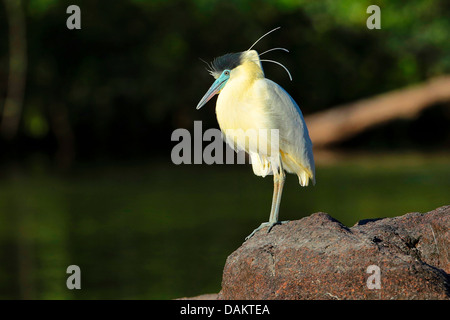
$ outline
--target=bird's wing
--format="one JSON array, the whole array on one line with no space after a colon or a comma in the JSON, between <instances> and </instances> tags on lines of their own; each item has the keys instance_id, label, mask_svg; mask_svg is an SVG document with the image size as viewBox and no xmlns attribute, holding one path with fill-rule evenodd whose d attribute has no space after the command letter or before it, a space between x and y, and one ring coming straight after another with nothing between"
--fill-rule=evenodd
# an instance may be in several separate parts
<instances>
[{"instance_id":1,"label":"bird's wing","mask_svg":"<svg viewBox=\"0 0 450 320\"><path fill-rule=\"evenodd\" d=\"M268 125L272 128L279 129L279 136L280 138L279 145L284 167L289 172L296 173L299 177L299 181L301 185L307 185L310 178L315 184L315 169L312 148L312 143L309 136L308 130L301 111L297 104L287 92L280 86L271 80L264 78L255 83L255 89L260 102L267 115Z\"/></svg>"}]
</instances>

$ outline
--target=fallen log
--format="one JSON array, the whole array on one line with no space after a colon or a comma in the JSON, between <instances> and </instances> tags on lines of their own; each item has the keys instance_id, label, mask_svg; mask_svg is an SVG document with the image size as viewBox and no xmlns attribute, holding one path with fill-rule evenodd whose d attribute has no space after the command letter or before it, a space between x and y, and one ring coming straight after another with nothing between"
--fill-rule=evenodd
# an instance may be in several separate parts
<instances>
[{"instance_id":1,"label":"fallen log","mask_svg":"<svg viewBox=\"0 0 450 320\"><path fill-rule=\"evenodd\" d=\"M403 118L410 118L415 116L423 110L438 103L450 101L450 76L442 76L444 77L434 78L424 83L378 95L374 97L339 106L307 116L305 119L315 148L323 148L335 143L349 138L371 127L394 119Z\"/></svg>"}]
</instances>

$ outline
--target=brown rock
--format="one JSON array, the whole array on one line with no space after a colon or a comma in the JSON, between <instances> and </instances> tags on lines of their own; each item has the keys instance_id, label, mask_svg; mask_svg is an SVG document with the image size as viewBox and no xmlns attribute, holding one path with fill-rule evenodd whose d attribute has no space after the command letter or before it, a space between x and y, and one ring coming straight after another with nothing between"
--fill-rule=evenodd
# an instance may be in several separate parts
<instances>
[{"instance_id":1,"label":"brown rock","mask_svg":"<svg viewBox=\"0 0 450 320\"><path fill-rule=\"evenodd\" d=\"M178 298L175 300L217 300L218 294L216 293L212 294L204 294L192 297L188 297Z\"/></svg>"},{"instance_id":2,"label":"brown rock","mask_svg":"<svg viewBox=\"0 0 450 320\"><path fill-rule=\"evenodd\" d=\"M450 299L449 283L450 261L449 257L450 245L450 206L445 206L424 214L410 213L399 217L359 221L353 228L348 228L325 213L317 213L305 218L274 227L269 234L265 229L261 230L228 257L225 266L219 299ZM367 283L373 272L367 272L370 265L374 265L380 268L380 289L369 289Z\"/></svg>"}]
</instances>

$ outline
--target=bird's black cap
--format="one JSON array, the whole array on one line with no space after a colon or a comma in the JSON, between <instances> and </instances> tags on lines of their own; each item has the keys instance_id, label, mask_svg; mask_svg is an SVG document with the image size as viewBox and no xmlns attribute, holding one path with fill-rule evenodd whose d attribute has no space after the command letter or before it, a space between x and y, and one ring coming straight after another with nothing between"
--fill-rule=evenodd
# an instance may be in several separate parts
<instances>
[{"instance_id":1,"label":"bird's black cap","mask_svg":"<svg viewBox=\"0 0 450 320\"><path fill-rule=\"evenodd\" d=\"M229 53L219 57L215 58L214 60L211 64L211 69L209 70L210 74L216 78L216 79L221 75L224 70L231 70L235 68L241 64L242 62L242 53L240 52L238 53Z\"/></svg>"}]
</instances>

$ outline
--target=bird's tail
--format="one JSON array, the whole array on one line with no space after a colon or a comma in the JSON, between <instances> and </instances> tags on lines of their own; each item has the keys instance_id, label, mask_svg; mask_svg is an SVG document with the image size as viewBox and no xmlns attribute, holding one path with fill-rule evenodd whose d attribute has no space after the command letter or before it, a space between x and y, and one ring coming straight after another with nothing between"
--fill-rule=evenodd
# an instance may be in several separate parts
<instances>
[{"instance_id":1,"label":"bird's tail","mask_svg":"<svg viewBox=\"0 0 450 320\"><path fill-rule=\"evenodd\" d=\"M312 168L308 168L301 164L297 161L289 154L282 151L280 151L285 167L289 171L297 174L299 179L299 184L302 186L308 186L309 184L310 178L314 186L316 182L315 179L314 169Z\"/></svg>"},{"instance_id":2,"label":"bird's tail","mask_svg":"<svg viewBox=\"0 0 450 320\"><path fill-rule=\"evenodd\" d=\"M299 180L299 184L302 186L308 186L309 184L309 180L311 179L313 183L314 186L315 184L315 178L316 177L312 176L305 171L301 171L303 172L297 173Z\"/></svg>"}]
</instances>

